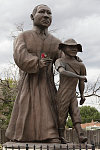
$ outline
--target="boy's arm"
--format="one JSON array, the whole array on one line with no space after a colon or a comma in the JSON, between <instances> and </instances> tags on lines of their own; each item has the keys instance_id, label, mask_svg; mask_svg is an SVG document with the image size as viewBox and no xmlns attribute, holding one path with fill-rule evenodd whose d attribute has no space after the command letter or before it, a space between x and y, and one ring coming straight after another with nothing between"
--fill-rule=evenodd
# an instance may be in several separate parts
<instances>
[{"instance_id":1,"label":"boy's arm","mask_svg":"<svg viewBox=\"0 0 100 150\"><path fill-rule=\"evenodd\" d=\"M85 76L82 76L75 73L69 71L65 69L65 67L64 63L62 63L61 59L57 59L55 63L56 70L60 73L60 74L65 75L68 77L77 78L84 81L87 80Z\"/></svg>"},{"instance_id":2,"label":"boy's arm","mask_svg":"<svg viewBox=\"0 0 100 150\"><path fill-rule=\"evenodd\" d=\"M87 82L87 78L85 81L83 80L79 80L79 89L81 98L80 103L81 106L85 101L86 100L84 95L85 83L84 82ZM80 73L81 75L85 75L86 77L86 69L83 63L81 63L81 68Z\"/></svg>"},{"instance_id":3,"label":"boy's arm","mask_svg":"<svg viewBox=\"0 0 100 150\"><path fill-rule=\"evenodd\" d=\"M68 77L77 78L84 81L85 79L86 81L86 77L85 76L81 76L69 71L66 71L61 65L58 69L58 72L63 75L66 75Z\"/></svg>"},{"instance_id":4,"label":"boy's arm","mask_svg":"<svg viewBox=\"0 0 100 150\"><path fill-rule=\"evenodd\" d=\"M79 80L79 89L81 98L80 103L81 106L85 101L86 100L84 94L85 85L84 80Z\"/></svg>"}]
</instances>

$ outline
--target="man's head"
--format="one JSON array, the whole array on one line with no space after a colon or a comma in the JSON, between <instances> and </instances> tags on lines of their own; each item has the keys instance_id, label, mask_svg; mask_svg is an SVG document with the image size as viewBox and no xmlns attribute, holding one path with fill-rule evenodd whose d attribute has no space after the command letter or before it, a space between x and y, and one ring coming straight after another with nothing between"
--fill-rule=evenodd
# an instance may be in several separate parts
<instances>
[{"instance_id":1,"label":"man's head","mask_svg":"<svg viewBox=\"0 0 100 150\"><path fill-rule=\"evenodd\" d=\"M50 25L52 21L52 14L50 8L46 5L41 4L41 5L36 6L33 11L31 15L31 19L34 21L34 25L39 27L42 28L48 28Z\"/></svg>"},{"instance_id":2,"label":"man's head","mask_svg":"<svg viewBox=\"0 0 100 150\"><path fill-rule=\"evenodd\" d=\"M77 55L77 52L82 52L82 48L81 44L77 44L77 42L73 39L69 39L64 42L65 43L60 43L59 45L59 49L63 51L65 54L70 56L73 57Z\"/></svg>"}]
</instances>

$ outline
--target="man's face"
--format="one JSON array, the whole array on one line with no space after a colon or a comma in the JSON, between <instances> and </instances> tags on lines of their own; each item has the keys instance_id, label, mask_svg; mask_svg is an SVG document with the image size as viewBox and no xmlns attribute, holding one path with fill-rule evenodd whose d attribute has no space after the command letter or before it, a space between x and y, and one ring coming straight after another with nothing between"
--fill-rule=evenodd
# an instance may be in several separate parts
<instances>
[{"instance_id":1,"label":"man's face","mask_svg":"<svg viewBox=\"0 0 100 150\"><path fill-rule=\"evenodd\" d=\"M69 46L65 46L64 50L65 54L66 54L71 57L73 57L77 55L78 50L77 45L73 46L75 45L71 45Z\"/></svg>"},{"instance_id":2,"label":"man's face","mask_svg":"<svg viewBox=\"0 0 100 150\"><path fill-rule=\"evenodd\" d=\"M39 26L43 28L48 28L50 25L52 21L52 17L50 8L46 6L38 6L36 14L34 16L34 25Z\"/></svg>"}]
</instances>

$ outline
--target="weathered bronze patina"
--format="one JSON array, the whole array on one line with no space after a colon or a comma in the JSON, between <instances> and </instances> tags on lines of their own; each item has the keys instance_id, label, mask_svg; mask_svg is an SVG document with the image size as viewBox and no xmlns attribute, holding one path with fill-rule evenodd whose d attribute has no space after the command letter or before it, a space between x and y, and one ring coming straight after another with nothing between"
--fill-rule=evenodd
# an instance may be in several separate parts
<instances>
[{"instance_id":1,"label":"weathered bronze patina","mask_svg":"<svg viewBox=\"0 0 100 150\"><path fill-rule=\"evenodd\" d=\"M68 118L68 113L70 114L73 124L77 132L79 138L79 142L83 143L87 141L87 139L84 135L81 128L81 122L80 113L76 96L76 87L79 79L79 88L81 99L80 103L83 104L85 100L84 93L84 81L86 81L86 69L84 65L80 59L76 56L77 52L82 52L82 47L79 43L78 45L74 39L69 39L63 43L59 44L59 48L64 52L65 56L65 57L57 59L55 65L56 65L56 69L59 71L60 75L60 83L58 92L57 97L58 118L59 132L60 138L62 143L66 143L66 141L64 139L64 132L67 116Z\"/></svg>"},{"instance_id":2,"label":"weathered bronze patina","mask_svg":"<svg viewBox=\"0 0 100 150\"><path fill-rule=\"evenodd\" d=\"M33 20L33 29L31 30L26 31L20 34L17 38L14 43L14 59L17 65L20 69L22 73L21 76L21 83L19 92L15 102L10 121L9 125L7 129L6 134L7 138L13 141L23 141L27 142L34 141L41 141L56 142L59 137L58 133L58 129L55 102L55 95L57 91L56 90L54 82L53 68L53 64L60 54L58 48L58 46L60 42L60 40L56 38L48 32L48 28L50 25L52 21L52 16L51 11L49 7L45 5L40 5L36 6L31 15L31 19Z\"/></svg>"}]
</instances>

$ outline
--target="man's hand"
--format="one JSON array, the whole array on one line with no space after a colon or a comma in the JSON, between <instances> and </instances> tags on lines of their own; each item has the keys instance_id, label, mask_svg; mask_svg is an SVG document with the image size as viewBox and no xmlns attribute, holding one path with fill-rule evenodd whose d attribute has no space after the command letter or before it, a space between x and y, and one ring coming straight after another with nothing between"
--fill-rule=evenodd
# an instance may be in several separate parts
<instances>
[{"instance_id":1,"label":"man's hand","mask_svg":"<svg viewBox=\"0 0 100 150\"><path fill-rule=\"evenodd\" d=\"M82 105L85 101L86 100L84 95L81 95L80 105Z\"/></svg>"},{"instance_id":2,"label":"man's hand","mask_svg":"<svg viewBox=\"0 0 100 150\"><path fill-rule=\"evenodd\" d=\"M44 58L40 59L40 60L39 64L40 68L48 66L52 61L52 59L48 58Z\"/></svg>"},{"instance_id":3,"label":"man's hand","mask_svg":"<svg viewBox=\"0 0 100 150\"><path fill-rule=\"evenodd\" d=\"M84 76L80 76L79 80L80 78L80 80L84 80L84 82L87 82L87 78Z\"/></svg>"}]
</instances>

